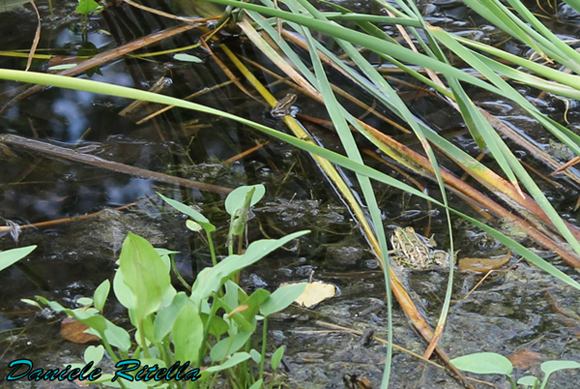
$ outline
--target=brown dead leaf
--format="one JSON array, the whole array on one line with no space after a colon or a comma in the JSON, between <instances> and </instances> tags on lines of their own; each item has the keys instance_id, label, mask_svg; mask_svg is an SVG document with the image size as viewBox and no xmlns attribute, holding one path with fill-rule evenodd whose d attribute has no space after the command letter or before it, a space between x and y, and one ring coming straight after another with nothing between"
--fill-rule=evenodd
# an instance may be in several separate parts
<instances>
[{"instance_id":1,"label":"brown dead leaf","mask_svg":"<svg viewBox=\"0 0 580 389\"><path fill-rule=\"evenodd\" d=\"M507 263L510 258L511 252L512 251L508 250L507 254L503 256L494 258L484 258L466 257L462 258L458 261L458 265L459 269L463 271L468 270L482 273L486 273L492 270L498 269Z\"/></svg>"},{"instance_id":2,"label":"brown dead leaf","mask_svg":"<svg viewBox=\"0 0 580 389\"><path fill-rule=\"evenodd\" d=\"M526 348L518 351L508 357L508 358L512 363L514 367L523 370L527 370L530 366L542 361L542 355L539 353Z\"/></svg>"},{"instance_id":3,"label":"brown dead leaf","mask_svg":"<svg viewBox=\"0 0 580 389\"><path fill-rule=\"evenodd\" d=\"M97 336L83 332L89 328L88 326L72 318L65 318L61 323L61 327L60 332L63 337L67 340L72 342L82 344L94 341L98 341L100 340Z\"/></svg>"}]
</instances>

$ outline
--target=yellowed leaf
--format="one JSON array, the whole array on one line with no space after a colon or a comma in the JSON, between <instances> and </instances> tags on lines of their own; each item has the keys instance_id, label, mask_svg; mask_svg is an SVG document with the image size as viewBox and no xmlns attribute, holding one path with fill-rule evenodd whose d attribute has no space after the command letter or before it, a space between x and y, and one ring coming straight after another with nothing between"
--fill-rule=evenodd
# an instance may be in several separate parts
<instances>
[{"instance_id":1,"label":"yellowed leaf","mask_svg":"<svg viewBox=\"0 0 580 389\"><path fill-rule=\"evenodd\" d=\"M321 281L315 281L307 284L306 288L302 294L294 301L303 307L310 308L314 306L327 299L334 297L336 294L336 286L329 283L325 283Z\"/></svg>"}]
</instances>

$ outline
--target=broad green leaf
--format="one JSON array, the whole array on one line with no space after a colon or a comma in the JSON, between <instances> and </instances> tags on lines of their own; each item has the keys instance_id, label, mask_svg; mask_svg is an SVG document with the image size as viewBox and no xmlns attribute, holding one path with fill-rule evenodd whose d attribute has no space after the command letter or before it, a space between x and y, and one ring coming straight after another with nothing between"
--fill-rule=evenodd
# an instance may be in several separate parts
<instances>
[{"instance_id":1,"label":"broad green leaf","mask_svg":"<svg viewBox=\"0 0 580 389\"><path fill-rule=\"evenodd\" d=\"M265 316L269 316L284 309L290 305L303 293L308 283L304 282L302 283L287 285L279 288L274 292L273 292L260 308L260 313Z\"/></svg>"},{"instance_id":2,"label":"broad green leaf","mask_svg":"<svg viewBox=\"0 0 580 389\"><path fill-rule=\"evenodd\" d=\"M254 349L251 349L250 352L251 357L253 361L257 364L259 364L261 360L261 353Z\"/></svg>"},{"instance_id":3,"label":"broad green leaf","mask_svg":"<svg viewBox=\"0 0 580 389\"><path fill-rule=\"evenodd\" d=\"M246 194L244 202L240 207L235 210L231 217L230 227L228 235L228 239L230 239L234 236L242 236L244 233L246 228L250 210L251 206L251 201L256 188L251 188ZM227 205L226 208L227 211Z\"/></svg>"},{"instance_id":4,"label":"broad green leaf","mask_svg":"<svg viewBox=\"0 0 580 389\"><path fill-rule=\"evenodd\" d=\"M90 327L93 331L87 331L107 340L112 345L125 352L127 352L131 345L129 334L122 328L115 325L114 324L98 314L98 312L95 308L91 308L84 310L72 310L64 308L59 303L48 300L40 296L35 296L40 302L48 306L52 309L58 312L64 312L69 316L74 318Z\"/></svg>"},{"instance_id":5,"label":"broad green leaf","mask_svg":"<svg viewBox=\"0 0 580 389\"><path fill-rule=\"evenodd\" d=\"M549 375L557 371L565 369L576 369L580 368L580 363L574 361L564 360L554 360L552 361L548 361L541 364L541 369L545 374Z\"/></svg>"},{"instance_id":6,"label":"broad green leaf","mask_svg":"<svg viewBox=\"0 0 580 389\"><path fill-rule=\"evenodd\" d=\"M228 369L233 367L249 359L250 355L245 352L240 352L235 354L221 365L213 366L206 369L202 374L208 372L206 373L211 373L220 371Z\"/></svg>"},{"instance_id":7,"label":"broad green leaf","mask_svg":"<svg viewBox=\"0 0 580 389\"><path fill-rule=\"evenodd\" d=\"M237 188L233 191L227 196L225 201L224 206L226 210L231 216L235 215L237 210L244 207L246 199L246 195L254 188L254 192L251 198L249 206L253 206L262 199L266 191L264 185L258 184L260 185L248 186L244 186Z\"/></svg>"},{"instance_id":8,"label":"broad green leaf","mask_svg":"<svg viewBox=\"0 0 580 389\"><path fill-rule=\"evenodd\" d=\"M119 302L127 309L132 310L137 306L137 298L131 289L127 286L123 280L123 275L121 271L117 268L113 281L113 287L114 293Z\"/></svg>"},{"instance_id":9,"label":"broad green leaf","mask_svg":"<svg viewBox=\"0 0 580 389\"><path fill-rule=\"evenodd\" d=\"M219 341L211 350L210 355L212 362L219 362L225 359L227 356L236 352L245 345L253 333L254 332L241 332L233 336L227 337Z\"/></svg>"},{"instance_id":10,"label":"broad green leaf","mask_svg":"<svg viewBox=\"0 0 580 389\"><path fill-rule=\"evenodd\" d=\"M260 389L262 387L263 379L260 379L254 383L249 389Z\"/></svg>"},{"instance_id":11,"label":"broad green leaf","mask_svg":"<svg viewBox=\"0 0 580 389\"><path fill-rule=\"evenodd\" d=\"M42 308L36 301L29 299L21 299L20 301L24 302L25 303L39 308L42 309Z\"/></svg>"},{"instance_id":12,"label":"broad green leaf","mask_svg":"<svg viewBox=\"0 0 580 389\"><path fill-rule=\"evenodd\" d=\"M203 228L200 224L190 219L189 219L187 220L186 221L186 227L190 230L196 232L200 232Z\"/></svg>"},{"instance_id":13,"label":"broad green leaf","mask_svg":"<svg viewBox=\"0 0 580 389\"><path fill-rule=\"evenodd\" d=\"M250 321L246 319L243 315L238 312L234 314L230 315L238 306L231 307L223 299L215 297L215 302L218 306L226 311L226 314L223 319L229 322L228 334L233 335L239 331L244 332L253 332L255 329L255 320ZM225 318L227 317L234 322L233 323Z\"/></svg>"},{"instance_id":14,"label":"broad green leaf","mask_svg":"<svg viewBox=\"0 0 580 389\"><path fill-rule=\"evenodd\" d=\"M106 328L104 334L101 338L105 338L111 345L116 347L127 354L131 346L131 340L128 332L124 328L117 326L110 321L106 320Z\"/></svg>"},{"instance_id":15,"label":"broad green leaf","mask_svg":"<svg viewBox=\"0 0 580 389\"><path fill-rule=\"evenodd\" d=\"M36 245L32 246L28 246L20 248L12 249L0 252L0 271L10 266L26 256L32 252L37 246Z\"/></svg>"},{"instance_id":16,"label":"broad green leaf","mask_svg":"<svg viewBox=\"0 0 580 389\"><path fill-rule=\"evenodd\" d=\"M517 384L520 385L524 386L524 389L532 388L536 389L540 382L538 378L534 376L525 376L518 379Z\"/></svg>"},{"instance_id":17,"label":"broad green leaf","mask_svg":"<svg viewBox=\"0 0 580 389\"><path fill-rule=\"evenodd\" d=\"M278 367L281 362L284 355L285 350L285 346L283 345L282 345L275 351L271 358L271 366L273 370L277 370Z\"/></svg>"},{"instance_id":18,"label":"broad green leaf","mask_svg":"<svg viewBox=\"0 0 580 389\"><path fill-rule=\"evenodd\" d=\"M129 233L123 244L123 246L120 256L120 272L122 272L123 281L131 290L136 298L136 305L133 309L136 316L137 323L139 323L149 315L157 311L162 305L167 300L171 301L176 292L172 285L168 270L160 256L154 249L152 245L144 239L134 234Z\"/></svg>"},{"instance_id":19,"label":"broad green leaf","mask_svg":"<svg viewBox=\"0 0 580 389\"><path fill-rule=\"evenodd\" d=\"M101 312L103 311L110 289L110 282L109 280L105 280L98 286L94 293L93 299L95 308Z\"/></svg>"},{"instance_id":20,"label":"broad green leaf","mask_svg":"<svg viewBox=\"0 0 580 389\"><path fill-rule=\"evenodd\" d=\"M513 366L509 359L497 353L485 352L477 353L467 355L452 359L451 362L457 369L479 374L498 374L511 375L513 370Z\"/></svg>"},{"instance_id":21,"label":"broad green leaf","mask_svg":"<svg viewBox=\"0 0 580 389\"><path fill-rule=\"evenodd\" d=\"M91 298L86 297L82 297L78 299L77 298L76 303L81 305L84 306L88 306L92 304L93 304L93 299Z\"/></svg>"},{"instance_id":22,"label":"broad green leaf","mask_svg":"<svg viewBox=\"0 0 580 389\"><path fill-rule=\"evenodd\" d=\"M231 307L232 309L236 307L240 304L238 296L238 291L241 289L240 286L231 280L227 280L224 285L225 291L226 292L222 299L225 302L226 306Z\"/></svg>"},{"instance_id":23,"label":"broad green leaf","mask_svg":"<svg viewBox=\"0 0 580 389\"><path fill-rule=\"evenodd\" d=\"M270 297L271 293L264 289L257 289L254 293L245 300L240 303L248 305L248 308L240 313L249 321L253 321L256 315L259 311L264 302Z\"/></svg>"},{"instance_id":24,"label":"broad green leaf","mask_svg":"<svg viewBox=\"0 0 580 389\"><path fill-rule=\"evenodd\" d=\"M86 15L95 10L99 7L99 4L93 0L79 0L79 6L76 7L77 12L78 12L83 15Z\"/></svg>"},{"instance_id":25,"label":"broad green leaf","mask_svg":"<svg viewBox=\"0 0 580 389\"><path fill-rule=\"evenodd\" d=\"M85 350L83 358L86 363L88 363L92 362L96 365L101 361L104 355L104 347L101 345L97 346L90 346Z\"/></svg>"},{"instance_id":26,"label":"broad green leaf","mask_svg":"<svg viewBox=\"0 0 580 389\"><path fill-rule=\"evenodd\" d=\"M188 361L195 367L198 362L198 355L200 347L205 340L203 338L204 328L196 306L189 301L182 309L175 321L171 335L173 344L175 349L175 361Z\"/></svg>"},{"instance_id":27,"label":"broad green leaf","mask_svg":"<svg viewBox=\"0 0 580 389\"><path fill-rule=\"evenodd\" d=\"M176 319L183 308L187 304L189 300L188 296L183 292L179 292L174 297L172 303L160 310L155 317L154 326L154 338L157 342L161 342L171 331L174 325Z\"/></svg>"},{"instance_id":28,"label":"broad green leaf","mask_svg":"<svg viewBox=\"0 0 580 389\"><path fill-rule=\"evenodd\" d=\"M210 334L214 336L219 337L224 334L230 329L229 324L225 320L218 316L214 316L211 321L209 331ZM208 322L209 315L205 313L201 313L200 316L205 327Z\"/></svg>"},{"instance_id":29,"label":"broad green leaf","mask_svg":"<svg viewBox=\"0 0 580 389\"><path fill-rule=\"evenodd\" d=\"M198 307L202 300L206 299L214 292L220 288L227 278L244 268L256 262L281 246L309 232L310 231L301 231L276 240L261 240L251 243L248 247L245 254L241 255L232 255L227 257L215 266L203 269L198 275L192 288L191 298Z\"/></svg>"},{"instance_id":30,"label":"broad green leaf","mask_svg":"<svg viewBox=\"0 0 580 389\"><path fill-rule=\"evenodd\" d=\"M163 262L167 269L167 272L170 272L171 268L171 262L170 255L176 254L180 253L177 251L168 250L163 248L154 248L155 250L160 256Z\"/></svg>"}]
</instances>

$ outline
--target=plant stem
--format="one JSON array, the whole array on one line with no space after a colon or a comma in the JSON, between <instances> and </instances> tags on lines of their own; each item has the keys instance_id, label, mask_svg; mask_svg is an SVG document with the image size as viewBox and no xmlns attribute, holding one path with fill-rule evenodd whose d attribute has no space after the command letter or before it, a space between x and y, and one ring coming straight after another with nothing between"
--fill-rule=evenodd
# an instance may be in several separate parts
<instances>
[{"instance_id":1,"label":"plant stem","mask_svg":"<svg viewBox=\"0 0 580 389\"><path fill-rule=\"evenodd\" d=\"M267 332L268 316L265 316L264 319L263 327L262 348L260 364L259 373L259 379L263 379L264 367L266 354L267 338Z\"/></svg>"}]
</instances>

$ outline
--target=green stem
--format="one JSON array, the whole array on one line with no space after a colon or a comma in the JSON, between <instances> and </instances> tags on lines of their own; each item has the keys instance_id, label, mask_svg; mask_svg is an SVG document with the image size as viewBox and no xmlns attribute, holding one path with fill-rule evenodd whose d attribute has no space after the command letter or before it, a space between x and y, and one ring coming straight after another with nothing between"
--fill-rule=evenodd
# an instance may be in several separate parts
<instances>
[{"instance_id":1,"label":"green stem","mask_svg":"<svg viewBox=\"0 0 580 389\"><path fill-rule=\"evenodd\" d=\"M185 280L181 275L177 269L176 267L175 260L175 255L170 255L170 257L171 265L172 269L179 280L186 288L190 293L192 289L192 288Z\"/></svg>"},{"instance_id":2,"label":"green stem","mask_svg":"<svg viewBox=\"0 0 580 389\"><path fill-rule=\"evenodd\" d=\"M210 232L206 230L207 240L208 238L208 243L211 255L213 266L217 265L217 259L213 241L211 236L211 232Z\"/></svg>"},{"instance_id":3,"label":"green stem","mask_svg":"<svg viewBox=\"0 0 580 389\"><path fill-rule=\"evenodd\" d=\"M267 332L268 316L265 316L264 319L263 328L262 347L260 364L259 373L259 379L263 379L264 368L265 362L266 353L267 337Z\"/></svg>"},{"instance_id":4,"label":"green stem","mask_svg":"<svg viewBox=\"0 0 580 389\"><path fill-rule=\"evenodd\" d=\"M210 312L208 316L208 319L204 326L204 331L202 339L207 340L209 335L209 330L211 327L211 322L217 311L218 304L215 303L217 296L213 293L214 304L212 304ZM202 342L202 346L201 346L199 351L198 356L199 365L194 367L197 368L201 367L201 363L205 354L206 350L206 342Z\"/></svg>"}]
</instances>

